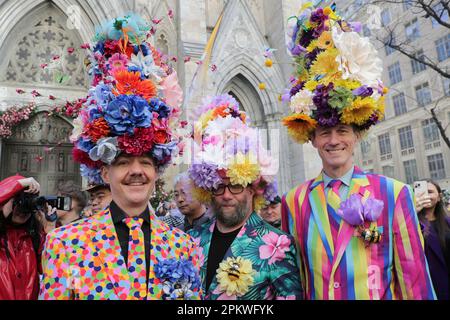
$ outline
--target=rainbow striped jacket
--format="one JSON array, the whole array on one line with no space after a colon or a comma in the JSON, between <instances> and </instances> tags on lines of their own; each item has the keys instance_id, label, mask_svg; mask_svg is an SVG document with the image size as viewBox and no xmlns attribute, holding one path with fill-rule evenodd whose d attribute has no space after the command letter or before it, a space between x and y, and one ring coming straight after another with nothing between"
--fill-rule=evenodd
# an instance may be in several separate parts
<instances>
[{"instance_id":1,"label":"rainbow striped jacket","mask_svg":"<svg viewBox=\"0 0 450 320\"><path fill-rule=\"evenodd\" d=\"M376 228L382 233L382 241L368 245L357 235L356 228L341 220L336 239L332 235L324 190L323 175L321 174L315 179L306 182L288 192L282 199L282 228L294 236L298 249L301 281L304 288L306 299L366 300L379 299L435 299L435 296L423 247L423 238L421 233L410 187L396 180L375 174L363 173L359 168L355 167L347 197L356 193L384 201L384 207L379 219L365 227Z\"/></svg>"}]
</instances>

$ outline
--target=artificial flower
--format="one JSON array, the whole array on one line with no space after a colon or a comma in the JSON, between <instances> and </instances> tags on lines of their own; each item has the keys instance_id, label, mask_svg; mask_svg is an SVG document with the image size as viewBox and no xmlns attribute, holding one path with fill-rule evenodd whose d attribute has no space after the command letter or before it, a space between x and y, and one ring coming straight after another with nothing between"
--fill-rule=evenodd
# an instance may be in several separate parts
<instances>
[{"instance_id":1,"label":"artificial flower","mask_svg":"<svg viewBox=\"0 0 450 320\"><path fill-rule=\"evenodd\" d=\"M235 295L237 296L241 296L245 295L249 291L249 287L253 285L254 281L253 277L256 272L252 269L252 263L250 260L239 257L236 258L232 257L228 257L226 260L221 262L217 271L217 278L219 290L223 291L229 296Z\"/></svg>"},{"instance_id":2,"label":"artificial flower","mask_svg":"<svg viewBox=\"0 0 450 320\"><path fill-rule=\"evenodd\" d=\"M313 106L313 102L312 99L313 95L310 91L306 90L300 90L296 95L291 98L290 103L290 108L293 113L301 113L306 114L310 116L311 114L311 107Z\"/></svg>"},{"instance_id":3,"label":"artificial flower","mask_svg":"<svg viewBox=\"0 0 450 320\"><path fill-rule=\"evenodd\" d=\"M119 152L118 148L118 142L117 137L110 137L104 138L99 140L95 146L89 151L89 157L94 161L100 161L109 165L113 162Z\"/></svg>"},{"instance_id":4,"label":"artificial flower","mask_svg":"<svg viewBox=\"0 0 450 320\"><path fill-rule=\"evenodd\" d=\"M283 118L283 124L287 127L289 135L297 142L302 143L309 141L311 133L314 131L317 125L317 121L307 115L303 114L294 114Z\"/></svg>"},{"instance_id":5,"label":"artificial flower","mask_svg":"<svg viewBox=\"0 0 450 320\"><path fill-rule=\"evenodd\" d=\"M373 98L369 97L363 98L357 97L350 106L347 107L342 110L341 121L345 124L351 124L353 123L357 125L363 125L371 116L374 112L376 108L375 102Z\"/></svg>"},{"instance_id":6,"label":"artificial flower","mask_svg":"<svg viewBox=\"0 0 450 320\"><path fill-rule=\"evenodd\" d=\"M78 117L73 120L73 128L72 133L69 139L72 143L73 143L78 140L81 135L83 131L83 127L84 123L80 114Z\"/></svg>"},{"instance_id":7,"label":"artificial flower","mask_svg":"<svg viewBox=\"0 0 450 320\"><path fill-rule=\"evenodd\" d=\"M329 92L329 97L328 102L329 106L336 109L341 110L346 107L351 103L353 98L353 94L352 91L342 87L336 87L335 89Z\"/></svg>"},{"instance_id":8,"label":"artificial flower","mask_svg":"<svg viewBox=\"0 0 450 320\"><path fill-rule=\"evenodd\" d=\"M260 169L255 155L251 153L245 154L245 155L239 152L234 157L230 158L227 168L227 177L230 178L230 184L241 185L245 187L255 181L260 173Z\"/></svg>"},{"instance_id":9,"label":"artificial flower","mask_svg":"<svg viewBox=\"0 0 450 320\"><path fill-rule=\"evenodd\" d=\"M111 127L111 132L117 135L121 135L125 133L132 134L135 127L148 127L150 124L153 116L149 110L148 102L139 96L131 95L120 95L107 106L105 113L105 119Z\"/></svg>"},{"instance_id":10,"label":"artificial flower","mask_svg":"<svg viewBox=\"0 0 450 320\"><path fill-rule=\"evenodd\" d=\"M154 142L154 131L152 127L148 128L135 128L133 134L131 135L127 133L117 138L119 148L126 153L135 156L140 156L148 152L152 149Z\"/></svg>"},{"instance_id":11,"label":"artificial flower","mask_svg":"<svg viewBox=\"0 0 450 320\"><path fill-rule=\"evenodd\" d=\"M258 196L254 196L253 201L253 207L255 212L258 212L265 207L266 207L268 201L261 195L256 195Z\"/></svg>"},{"instance_id":12,"label":"artificial flower","mask_svg":"<svg viewBox=\"0 0 450 320\"><path fill-rule=\"evenodd\" d=\"M164 96L165 96L165 100L168 105L174 107L180 107L182 102L183 96L183 91L178 82L177 75L178 74L174 71L169 75L168 75L160 85Z\"/></svg>"},{"instance_id":13,"label":"artificial flower","mask_svg":"<svg viewBox=\"0 0 450 320\"><path fill-rule=\"evenodd\" d=\"M122 71L126 71L128 62L127 56L119 53L115 53L115 54L111 56L108 60L108 63L110 68L110 72L112 75L117 72Z\"/></svg>"},{"instance_id":14,"label":"artificial flower","mask_svg":"<svg viewBox=\"0 0 450 320\"><path fill-rule=\"evenodd\" d=\"M193 198L200 202L204 204L208 204L212 202L212 196L211 192L199 187L194 187L192 190L192 192Z\"/></svg>"},{"instance_id":15,"label":"artificial flower","mask_svg":"<svg viewBox=\"0 0 450 320\"><path fill-rule=\"evenodd\" d=\"M124 71L119 71L114 74L116 81L116 90L113 92L117 95L137 95L142 97L147 100L151 99L157 95L157 90L155 86L151 80L141 80L141 75L137 72L130 72L126 70L122 70Z\"/></svg>"},{"instance_id":16,"label":"artificial flower","mask_svg":"<svg viewBox=\"0 0 450 320\"><path fill-rule=\"evenodd\" d=\"M157 98L154 98L150 100L149 105L151 111L154 112L158 113L158 118L168 118L169 115L172 109L163 101Z\"/></svg>"},{"instance_id":17,"label":"artificial flower","mask_svg":"<svg viewBox=\"0 0 450 320\"><path fill-rule=\"evenodd\" d=\"M218 173L218 166L214 164L210 164L205 162L201 163L195 163L191 165L189 169L189 173L190 177L196 186L203 189L207 190L211 190L215 189L222 183L222 179L220 177Z\"/></svg>"},{"instance_id":18,"label":"artificial flower","mask_svg":"<svg viewBox=\"0 0 450 320\"><path fill-rule=\"evenodd\" d=\"M382 61L378 56L376 50L367 37L361 37L357 32L342 32L339 28L335 27L332 30L333 41L340 54L336 57L336 61L339 65L339 70L343 73L341 78L346 79L348 78L357 80L366 85L375 87L382 74Z\"/></svg>"},{"instance_id":19,"label":"artificial flower","mask_svg":"<svg viewBox=\"0 0 450 320\"><path fill-rule=\"evenodd\" d=\"M319 75L324 75L323 80L324 84L328 84L328 82L339 76L338 69L339 66L336 60L338 53L337 49L330 49L318 54L315 61L310 68L310 72Z\"/></svg>"},{"instance_id":20,"label":"artificial flower","mask_svg":"<svg viewBox=\"0 0 450 320\"><path fill-rule=\"evenodd\" d=\"M85 125L84 129L83 134L89 137L91 141L95 143L102 138L106 137L110 134L110 129L108 124L104 118L98 118L89 123Z\"/></svg>"}]
</instances>

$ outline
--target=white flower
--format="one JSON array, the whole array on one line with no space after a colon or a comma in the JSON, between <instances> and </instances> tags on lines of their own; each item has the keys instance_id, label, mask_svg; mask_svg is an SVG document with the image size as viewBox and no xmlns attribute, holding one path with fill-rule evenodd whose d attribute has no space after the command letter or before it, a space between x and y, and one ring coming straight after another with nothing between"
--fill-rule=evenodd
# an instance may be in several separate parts
<instances>
[{"instance_id":1,"label":"white flower","mask_svg":"<svg viewBox=\"0 0 450 320\"><path fill-rule=\"evenodd\" d=\"M308 90L301 90L295 95L291 98L290 103L290 108L293 113L302 113L307 115L310 116L314 105L312 100L313 94Z\"/></svg>"},{"instance_id":2,"label":"white flower","mask_svg":"<svg viewBox=\"0 0 450 320\"><path fill-rule=\"evenodd\" d=\"M107 138L103 138L98 141L96 146L90 150L89 155L90 159L94 161L98 161L99 160L107 164L111 164L113 162L119 151L117 147L118 145L117 137L109 137Z\"/></svg>"},{"instance_id":3,"label":"white flower","mask_svg":"<svg viewBox=\"0 0 450 320\"><path fill-rule=\"evenodd\" d=\"M335 27L332 30L333 41L340 54L335 58L339 65L339 69L343 74L343 79L347 79L358 80L364 85L376 88L379 80L382 75L382 61L378 56L376 50L367 37L361 37L357 32L344 32Z\"/></svg>"},{"instance_id":4,"label":"white flower","mask_svg":"<svg viewBox=\"0 0 450 320\"><path fill-rule=\"evenodd\" d=\"M154 79L156 83L160 83L162 81L162 77L165 77L166 75L162 68L156 65L155 65L153 57L151 54L144 56L142 52L140 52L136 55L132 54L131 58L131 62L129 62L129 66L134 66L143 70L143 74L149 77L152 76Z\"/></svg>"},{"instance_id":5,"label":"white flower","mask_svg":"<svg viewBox=\"0 0 450 320\"><path fill-rule=\"evenodd\" d=\"M83 123L81 115L79 115L75 120L74 118L73 124L74 128L73 129L72 134L69 139L72 143L78 140L83 131Z\"/></svg>"}]
</instances>

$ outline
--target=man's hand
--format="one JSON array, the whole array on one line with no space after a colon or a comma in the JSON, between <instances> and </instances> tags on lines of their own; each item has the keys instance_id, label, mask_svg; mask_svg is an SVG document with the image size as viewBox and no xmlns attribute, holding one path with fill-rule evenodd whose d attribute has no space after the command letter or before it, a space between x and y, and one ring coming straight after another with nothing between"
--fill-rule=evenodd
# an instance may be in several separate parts
<instances>
[{"instance_id":1,"label":"man's hand","mask_svg":"<svg viewBox=\"0 0 450 320\"><path fill-rule=\"evenodd\" d=\"M32 177L31 177L23 179L17 181L25 188L24 192L29 193L37 194L40 190L40 184Z\"/></svg>"}]
</instances>

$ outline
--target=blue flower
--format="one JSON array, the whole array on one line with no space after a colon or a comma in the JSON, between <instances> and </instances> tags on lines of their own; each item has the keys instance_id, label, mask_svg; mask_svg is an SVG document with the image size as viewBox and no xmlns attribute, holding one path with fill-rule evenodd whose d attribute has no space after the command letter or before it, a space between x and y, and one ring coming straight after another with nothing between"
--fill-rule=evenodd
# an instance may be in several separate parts
<instances>
[{"instance_id":1,"label":"blue flower","mask_svg":"<svg viewBox=\"0 0 450 320\"><path fill-rule=\"evenodd\" d=\"M94 50L94 52L101 52L99 53L104 54L104 42L100 41L99 41L95 47Z\"/></svg>"},{"instance_id":2,"label":"blue flower","mask_svg":"<svg viewBox=\"0 0 450 320\"><path fill-rule=\"evenodd\" d=\"M193 294L193 290L201 288L201 283L199 275L192 262L188 260L171 258L172 259L158 259L158 262L155 266L155 276L163 282L163 291L164 293L163 298L176 299L187 299L191 298Z\"/></svg>"},{"instance_id":3,"label":"blue flower","mask_svg":"<svg viewBox=\"0 0 450 320\"><path fill-rule=\"evenodd\" d=\"M152 98L149 104L150 106L150 110L159 114L159 119L168 117L171 111L171 108L168 106L161 100L157 98Z\"/></svg>"},{"instance_id":4,"label":"blue flower","mask_svg":"<svg viewBox=\"0 0 450 320\"><path fill-rule=\"evenodd\" d=\"M140 96L132 95L120 95L108 105L105 114L105 119L112 129L112 134L121 135L127 133L131 135L134 133L134 128L139 127L144 128L149 127L153 116L149 109L147 101Z\"/></svg>"},{"instance_id":5,"label":"blue flower","mask_svg":"<svg viewBox=\"0 0 450 320\"><path fill-rule=\"evenodd\" d=\"M145 43L138 46L134 46L134 52L132 52L136 55L141 51L145 57L146 56L149 55L150 51L147 45Z\"/></svg>"},{"instance_id":6,"label":"blue flower","mask_svg":"<svg viewBox=\"0 0 450 320\"><path fill-rule=\"evenodd\" d=\"M172 141L172 142L165 144L155 144L152 151L152 154L159 164L164 164L170 161L172 156L173 151L175 150L177 146L177 142L176 141Z\"/></svg>"},{"instance_id":7,"label":"blue flower","mask_svg":"<svg viewBox=\"0 0 450 320\"><path fill-rule=\"evenodd\" d=\"M94 168L90 168L87 166L83 164L81 164L80 167L80 171L82 176L86 178L90 184L102 184L104 183L102 178L101 175L100 169Z\"/></svg>"},{"instance_id":8,"label":"blue flower","mask_svg":"<svg viewBox=\"0 0 450 320\"><path fill-rule=\"evenodd\" d=\"M90 106L88 110L89 114L89 117L91 121L95 120L99 118L103 117L103 113L99 108L99 107L95 105L91 107Z\"/></svg>"},{"instance_id":9,"label":"blue flower","mask_svg":"<svg viewBox=\"0 0 450 320\"><path fill-rule=\"evenodd\" d=\"M91 93L96 102L103 107L106 107L111 101L115 99L115 95L111 92L111 88L107 85L103 83L98 84L95 88L91 89Z\"/></svg>"},{"instance_id":10,"label":"blue flower","mask_svg":"<svg viewBox=\"0 0 450 320\"><path fill-rule=\"evenodd\" d=\"M77 143L76 147L81 150L85 152L89 153L90 150L95 146L93 142L89 140L84 138L80 138Z\"/></svg>"}]
</instances>

